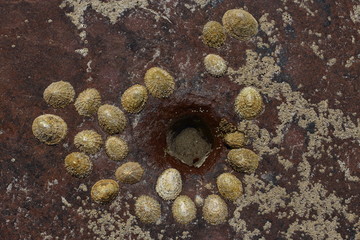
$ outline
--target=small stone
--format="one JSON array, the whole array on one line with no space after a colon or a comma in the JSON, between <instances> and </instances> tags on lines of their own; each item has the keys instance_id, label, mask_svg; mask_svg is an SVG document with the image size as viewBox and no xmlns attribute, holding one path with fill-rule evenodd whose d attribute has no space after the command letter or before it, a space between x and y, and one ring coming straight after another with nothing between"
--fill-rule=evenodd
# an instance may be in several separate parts
<instances>
[{"instance_id":1,"label":"small stone","mask_svg":"<svg viewBox=\"0 0 360 240\"><path fill-rule=\"evenodd\" d=\"M204 63L206 71L210 73L212 76L219 77L223 76L226 73L227 69L227 63L223 58L218 55L212 54L208 54L204 59Z\"/></svg>"},{"instance_id":2,"label":"small stone","mask_svg":"<svg viewBox=\"0 0 360 240\"><path fill-rule=\"evenodd\" d=\"M93 165L90 159L86 154L79 152L74 152L69 154L68 154L65 159L65 168L69 174L70 174L75 177L79 178L83 178L87 177L91 173Z\"/></svg>"},{"instance_id":3,"label":"small stone","mask_svg":"<svg viewBox=\"0 0 360 240\"><path fill-rule=\"evenodd\" d=\"M251 87L246 87L242 89L238 95L235 100L235 112L241 117L245 119L253 119L260 115L264 108L264 106L262 98L260 94L255 88Z\"/></svg>"},{"instance_id":4,"label":"small stone","mask_svg":"<svg viewBox=\"0 0 360 240\"><path fill-rule=\"evenodd\" d=\"M161 173L161 174L157 180L156 187L156 191L162 199L167 200L173 200L179 195L182 190L182 182L181 175L179 171L173 168L169 168Z\"/></svg>"},{"instance_id":5,"label":"small stone","mask_svg":"<svg viewBox=\"0 0 360 240\"><path fill-rule=\"evenodd\" d=\"M117 180L123 183L130 184L134 184L140 181L143 175L144 171L144 170L139 163L135 162L128 162L124 164L123 164L116 170L115 175Z\"/></svg>"},{"instance_id":6,"label":"small stone","mask_svg":"<svg viewBox=\"0 0 360 240\"><path fill-rule=\"evenodd\" d=\"M117 182L111 179L102 179L95 183L91 189L91 197L95 202L100 203L106 203L110 202L115 199L119 192L119 186Z\"/></svg>"},{"instance_id":7,"label":"small stone","mask_svg":"<svg viewBox=\"0 0 360 240\"><path fill-rule=\"evenodd\" d=\"M212 225L217 225L225 222L227 217L228 217L228 210L227 205L223 199L222 200L220 196L213 194L208 196L205 200L203 208L203 217L207 223L211 224Z\"/></svg>"},{"instance_id":8,"label":"small stone","mask_svg":"<svg viewBox=\"0 0 360 240\"><path fill-rule=\"evenodd\" d=\"M148 98L148 95L146 87L136 84L127 89L123 94L121 98L121 103L123 107L127 112L132 113L138 113L143 109Z\"/></svg>"},{"instance_id":9,"label":"small stone","mask_svg":"<svg viewBox=\"0 0 360 240\"><path fill-rule=\"evenodd\" d=\"M98 110L98 120L99 124L107 133L111 134L111 135L120 133L125 129L127 122L125 115L118 107L112 105L106 104L101 106L100 106Z\"/></svg>"},{"instance_id":10,"label":"small stone","mask_svg":"<svg viewBox=\"0 0 360 240\"><path fill-rule=\"evenodd\" d=\"M81 116L90 116L95 114L98 110L101 104L101 98L100 94L96 89L92 88L88 88L79 94L74 104L77 111Z\"/></svg>"},{"instance_id":11,"label":"small stone","mask_svg":"<svg viewBox=\"0 0 360 240\"><path fill-rule=\"evenodd\" d=\"M45 114L37 117L33 122L32 127L32 131L35 137L40 141L46 144L51 145L57 144L64 139L67 133L67 125L64 120L60 117L56 115L50 114Z\"/></svg>"},{"instance_id":12,"label":"small stone","mask_svg":"<svg viewBox=\"0 0 360 240\"><path fill-rule=\"evenodd\" d=\"M244 10L240 9L231 9L226 12L223 16L222 21L224 27L227 33L231 36L237 39L243 40L247 40L251 38L253 36L257 34L258 30L258 24L255 18L248 12Z\"/></svg>"},{"instance_id":13,"label":"small stone","mask_svg":"<svg viewBox=\"0 0 360 240\"><path fill-rule=\"evenodd\" d=\"M166 71L158 67L153 67L146 71L144 79L145 83L145 84L150 93L153 97L160 98L166 98L170 96L173 92L175 88L175 82L173 77Z\"/></svg>"},{"instance_id":14,"label":"small stone","mask_svg":"<svg viewBox=\"0 0 360 240\"><path fill-rule=\"evenodd\" d=\"M49 85L44 91L43 96L44 100L50 105L55 108L63 108L69 104L74 101L75 92L73 87L69 82L61 81L57 81L59 82L54 82Z\"/></svg>"},{"instance_id":15,"label":"small stone","mask_svg":"<svg viewBox=\"0 0 360 240\"><path fill-rule=\"evenodd\" d=\"M151 197L150 196L142 195L136 200L135 205L135 212L136 216L140 219L141 222L146 223L155 223L160 219L161 215L161 207L158 201Z\"/></svg>"},{"instance_id":16,"label":"small stone","mask_svg":"<svg viewBox=\"0 0 360 240\"><path fill-rule=\"evenodd\" d=\"M210 47L217 48L221 47L225 42L226 38L226 35L225 30L222 25L218 22L214 21L208 21L204 26L202 33L202 37L203 43Z\"/></svg>"},{"instance_id":17,"label":"small stone","mask_svg":"<svg viewBox=\"0 0 360 240\"><path fill-rule=\"evenodd\" d=\"M174 202L172 206L172 210L173 216L176 222L186 225L187 224L194 220L196 216L196 208L195 204L188 196L182 195L178 197L177 197Z\"/></svg>"},{"instance_id":18,"label":"small stone","mask_svg":"<svg viewBox=\"0 0 360 240\"><path fill-rule=\"evenodd\" d=\"M225 144L231 148L239 148L244 146L246 142L246 140L245 135L241 132L235 131L237 132L228 133L224 136L224 140Z\"/></svg>"},{"instance_id":19,"label":"small stone","mask_svg":"<svg viewBox=\"0 0 360 240\"><path fill-rule=\"evenodd\" d=\"M227 156L227 161L233 168L235 170L239 172L243 172L249 174L254 173L258 166L259 162L259 156L251 150L243 148L239 148L241 149L234 149L230 150Z\"/></svg>"},{"instance_id":20,"label":"small stone","mask_svg":"<svg viewBox=\"0 0 360 240\"><path fill-rule=\"evenodd\" d=\"M242 183L241 182L237 177L230 173L223 173L217 177L217 181L216 181L218 189L221 195L226 199L232 201L236 201L243 193Z\"/></svg>"},{"instance_id":21,"label":"small stone","mask_svg":"<svg viewBox=\"0 0 360 240\"><path fill-rule=\"evenodd\" d=\"M88 154L94 154L98 152L103 144L103 141L101 135L100 135L96 132L92 130L86 130L79 132L74 138L74 144L79 150Z\"/></svg>"},{"instance_id":22,"label":"small stone","mask_svg":"<svg viewBox=\"0 0 360 240\"><path fill-rule=\"evenodd\" d=\"M126 141L121 138L113 136L110 136L106 141L105 146L107 155L113 160L116 161L120 161L124 159L128 154L129 150Z\"/></svg>"}]
</instances>

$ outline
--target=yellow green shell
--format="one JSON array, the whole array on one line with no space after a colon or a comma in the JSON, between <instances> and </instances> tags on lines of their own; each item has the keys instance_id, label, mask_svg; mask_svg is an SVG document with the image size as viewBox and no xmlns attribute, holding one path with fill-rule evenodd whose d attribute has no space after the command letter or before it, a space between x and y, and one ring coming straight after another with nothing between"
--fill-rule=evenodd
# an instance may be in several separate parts
<instances>
[{"instance_id":1,"label":"yellow green shell","mask_svg":"<svg viewBox=\"0 0 360 240\"><path fill-rule=\"evenodd\" d=\"M227 69L227 63L221 56L214 54L208 54L204 59L204 64L206 71L212 75L213 76L218 77L222 76L226 73Z\"/></svg>"},{"instance_id":2,"label":"yellow green shell","mask_svg":"<svg viewBox=\"0 0 360 240\"><path fill-rule=\"evenodd\" d=\"M127 122L125 115L118 107L112 105L106 104L101 106L100 106L98 110L98 121L103 130L112 135L115 134L120 133L125 129Z\"/></svg>"},{"instance_id":3,"label":"yellow green shell","mask_svg":"<svg viewBox=\"0 0 360 240\"><path fill-rule=\"evenodd\" d=\"M148 95L146 87L142 86L143 85L136 84L127 89L123 94L121 98L121 102L122 106L127 112L132 113L138 113L143 109L148 98Z\"/></svg>"},{"instance_id":4,"label":"yellow green shell","mask_svg":"<svg viewBox=\"0 0 360 240\"><path fill-rule=\"evenodd\" d=\"M237 39L244 40L246 40L257 34L258 30L258 23L254 17L248 12L244 10L240 9L231 9L226 12L223 16L222 21L224 27L227 33L231 36Z\"/></svg>"},{"instance_id":5,"label":"yellow green shell","mask_svg":"<svg viewBox=\"0 0 360 240\"><path fill-rule=\"evenodd\" d=\"M45 114L37 117L33 122L32 127L32 131L35 137L40 141L49 145L53 145L58 143L64 139L67 133L67 125L64 120L60 117L56 115L50 114Z\"/></svg>"},{"instance_id":6,"label":"yellow green shell","mask_svg":"<svg viewBox=\"0 0 360 240\"><path fill-rule=\"evenodd\" d=\"M91 196L92 200L98 203L106 203L110 202L115 199L119 192L119 186L117 182L111 179L102 179L95 183L91 189Z\"/></svg>"},{"instance_id":7,"label":"yellow green shell","mask_svg":"<svg viewBox=\"0 0 360 240\"><path fill-rule=\"evenodd\" d=\"M61 81L57 81L59 82L54 82L49 85L44 91L43 96L44 100L50 105L55 108L63 108L72 102L73 102L75 96L75 92L73 87L69 82Z\"/></svg>"},{"instance_id":8,"label":"yellow green shell","mask_svg":"<svg viewBox=\"0 0 360 240\"><path fill-rule=\"evenodd\" d=\"M86 130L79 132L74 138L74 144L79 150L88 154L94 154L99 151L102 145L103 145L103 141L101 135L96 132L92 130Z\"/></svg>"},{"instance_id":9,"label":"yellow green shell","mask_svg":"<svg viewBox=\"0 0 360 240\"><path fill-rule=\"evenodd\" d=\"M94 115L97 111L101 104L101 98L100 94L96 89L92 88L88 88L79 94L74 104L77 111L81 116L89 116Z\"/></svg>"},{"instance_id":10,"label":"yellow green shell","mask_svg":"<svg viewBox=\"0 0 360 240\"><path fill-rule=\"evenodd\" d=\"M121 182L123 183L130 184L134 184L140 181L143 175L144 171L144 170L140 164L136 162L127 162L118 167L115 173L116 179Z\"/></svg>"},{"instance_id":11,"label":"yellow green shell","mask_svg":"<svg viewBox=\"0 0 360 240\"><path fill-rule=\"evenodd\" d=\"M245 119L253 119L260 115L264 108L264 106L262 98L259 92L253 87L246 87L242 89L238 95L235 100L235 112L241 117Z\"/></svg>"},{"instance_id":12,"label":"yellow green shell","mask_svg":"<svg viewBox=\"0 0 360 240\"><path fill-rule=\"evenodd\" d=\"M232 201L236 201L243 193L242 183L241 182L237 177L230 173L222 173L222 174L218 176L216 181L217 185L217 187L221 195L226 199Z\"/></svg>"},{"instance_id":13,"label":"yellow green shell","mask_svg":"<svg viewBox=\"0 0 360 240\"><path fill-rule=\"evenodd\" d=\"M179 195L182 190L182 182L181 175L179 171L173 168L169 168L162 172L160 176L158 177L156 185L156 191L161 198L165 200L173 200Z\"/></svg>"},{"instance_id":14,"label":"yellow green shell","mask_svg":"<svg viewBox=\"0 0 360 240\"><path fill-rule=\"evenodd\" d=\"M141 222L146 223L155 223L160 219L161 215L161 207L159 202L150 196L142 195L136 200L135 205L135 212L136 216L140 219Z\"/></svg>"},{"instance_id":15,"label":"yellow green shell","mask_svg":"<svg viewBox=\"0 0 360 240\"><path fill-rule=\"evenodd\" d=\"M237 132L228 133L224 136L224 140L225 144L231 148L239 148L244 146L246 142L246 140L245 135L241 132L235 131Z\"/></svg>"},{"instance_id":16,"label":"yellow green shell","mask_svg":"<svg viewBox=\"0 0 360 240\"><path fill-rule=\"evenodd\" d=\"M177 222L185 225L189 223L195 219L196 215L196 207L194 202L189 197L185 195L180 195L182 196L177 197L174 202L172 206L172 213L175 220Z\"/></svg>"},{"instance_id":17,"label":"yellow green shell","mask_svg":"<svg viewBox=\"0 0 360 240\"><path fill-rule=\"evenodd\" d=\"M203 217L207 223L211 224L212 225L217 225L225 222L228 216L228 209L227 205L223 199L220 196L213 194L211 195L210 195L205 199L202 211L203 211Z\"/></svg>"},{"instance_id":18,"label":"yellow green shell","mask_svg":"<svg viewBox=\"0 0 360 240\"><path fill-rule=\"evenodd\" d=\"M259 156L251 150L243 148L239 148L241 149L234 149L230 150L227 156L227 161L233 168L235 170L239 172L242 172L250 174L254 172L257 168L259 164Z\"/></svg>"},{"instance_id":19,"label":"yellow green shell","mask_svg":"<svg viewBox=\"0 0 360 240\"><path fill-rule=\"evenodd\" d=\"M90 159L86 154L79 152L75 152L68 154L65 159L65 168L69 174L70 174L75 177L82 178L86 177L91 173L93 165Z\"/></svg>"},{"instance_id":20,"label":"yellow green shell","mask_svg":"<svg viewBox=\"0 0 360 240\"><path fill-rule=\"evenodd\" d=\"M202 33L202 37L203 43L210 47L217 48L218 48L224 44L226 39L226 35L225 30L222 25L218 22L214 21L209 21L204 25Z\"/></svg>"},{"instance_id":21,"label":"yellow green shell","mask_svg":"<svg viewBox=\"0 0 360 240\"><path fill-rule=\"evenodd\" d=\"M129 149L127 144L126 141L121 138L113 136L111 136L106 140L105 147L107 155L113 160L116 161L120 161L122 160L128 155Z\"/></svg>"},{"instance_id":22,"label":"yellow green shell","mask_svg":"<svg viewBox=\"0 0 360 240\"><path fill-rule=\"evenodd\" d=\"M155 67L148 69L146 73L144 78L145 84L150 93L153 97L160 98L165 98L170 96L173 92L175 88L175 82L173 77L166 71L158 67Z\"/></svg>"}]
</instances>

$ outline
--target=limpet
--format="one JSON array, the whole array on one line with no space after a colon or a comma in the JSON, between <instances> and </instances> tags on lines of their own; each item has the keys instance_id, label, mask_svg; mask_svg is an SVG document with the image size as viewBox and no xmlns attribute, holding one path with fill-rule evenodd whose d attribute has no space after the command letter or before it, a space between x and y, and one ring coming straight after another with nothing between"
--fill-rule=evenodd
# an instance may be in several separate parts
<instances>
[{"instance_id":1,"label":"limpet","mask_svg":"<svg viewBox=\"0 0 360 240\"><path fill-rule=\"evenodd\" d=\"M214 21L209 21L204 25L202 33L202 37L203 43L210 47L217 48L218 48L223 45L226 39L226 35L225 30L222 25L218 22Z\"/></svg>"},{"instance_id":2,"label":"limpet","mask_svg":"<svg viewBox=\"0 0 360 240\"><path fill-rule=\"evenodd\" d=\"M94 115L97 111L101 104L101 98L100 94L96 89L92 88L88 88L79 94L74 104L76 109L79 114L80 115L85 116L89 116Z\"/></svg>"},{"instance_id":3,"label":"limpet","mask_svg":"<svg viewBox=\"0 0 360 240\"><path fill-rule=\"evenodd\" d=\"M187 224L194 220L196 216L196 207L194 202L189 197L185 195L180 195L182 196L177 197L174 202L172 206L172 210L173 216L176 221L177 222L181 224Z\"/></svg>"},{"instance_id":4,"label":"limpet","mask_svg":"<svg viewBox=\"0 0 360 240\"><path fill-rule=\"evenodd\" d=\"M129 184L133 184L139 182L143 175L144 171L144 170L140 164L136 162L127 162L118 167L115 173L116 179L123 183Z\"/></svg>"},{"instance_id":5,"label":"limpet","mask_svg":"<svg viewBox=\"0 0 360 240\"><path fill-rule=\"evenodd\" d=\"M203 218L210 224L215 225L220 224L225 222L228 215L228 210L227 205L223 199L219 196L214 194L208 196L205 200L204 205L202 210L203 212Z\"/></svg>"},{"instance_id":6,"label":"limpet","mask_svg":"<svg viewBox=\"0 0 360 240\"><path fill-rule=\"evenodd\" d=\"M135 213L138 218L144 223L153 223L157 222L160 218L161 214L161 207L159 202L150 196L142 195L136 200L135 205Z\"/></svg>"},{"instance_id":7,"label":"limpet","mask_svg":"<svg viewBox=\"0 0 360 240\"><path fill-rule=\"evenodd\" d=\"M179 171L173 168L169 168L162 172L160 176L158 177L156 185L156 191L161 198L165 200L173 200L179 195L182 190L182 182L181 175Z\"/></svg>"},{"instance_id":8,"label":"limpet","mask_svg":"<svg viewBox=\"0 0 360 240\"><path fill-rule=\"evenodd\" d=\"M74 144L79 150L88 154L94 154L99 151L102 145L103 145L103 141L101 135L96 132L92 130L84 130L80 132L74 137Z\"/></svg>"},{"instance_id":9,"label":"limpet","mask_svg":"<svg viewBox=\"0 0 360 240\"><path fill-rule=\"evenodd\" d=\"M118 194L119 190L119 186L117 182L111 179L102 179L95 183L91 189L91 197L95 202L100 203L107 203L115 199Z\"/></svg>"},{"instance_id":10,"label":"limpet","mask_svg":"<svg viewBox=\"0 0 360 240\"><path fill-rule=\"evenodd\" d=\"M75 152L68 154L65 159L65 168L70 175L80 178L88 177L87 176L91 173L93 165L90 159L86 154L79 152Z\"/></svg>"},{"instance_id":11,"label":"limpet","mask_svg":"<svg viewBox=\"0 0 360 240\"><path fill-rule=\"evenodd\" d=\"M100 126L108 133L112 135L115 134L122 132L125 129L127 121L125 116L123 112L117 107L112 105L106 104L101 106L100 106L97 113L98 115L98 121Z\"/></svg>"},{"instance_id":12,"label":"limpet","mask_svg":"<svg viewBox=\"0 0 360 240\"><path fill-rule=\"evenodd\" d=\"M32 131L35 137L40 141L49 145L53 145L58 143L64 139L67 133L67 125L64 120L60 117L56 115L50 114L45 114L37 117L33 122L32 127Z\"/></svg>"},{"instance_id":13,"label":"limpet","mask_svg":"<svg viewBox=\"0 0 360 240\"><path fill-rule=\"evenodd\" d=\"M224 136L224 140L225 144L232 148L239 148L244 146L246 141L245 135L241 132L235 131L237 132L228 133Z\"/></svg>"},{"instance_id":14,"label":"limpet","mask_svg":"<svg viewBox=\"0 0 360 240\"><path fill-rule=\"evenodd\" d=\"M50 105L55 108L63 108L73 101L74 100L75 92L73 87L69 82L61 81L57 81L59 82L54 82L49 85L44 91L43 96L44 100Z\"/></svg>"},{"instance_id":15,"label":"limpet","mask_svg":"<svg viewBox=\"0 0 360 240\"><path fill-rule=\"evenodd\" d=\"M240 180L237 177L230 173L222 173L222 174L218 176L216 181L217 185L217 187L221 195L226 199L233 201L237 200L242 194L243 192L242 184Z\"/></svg>"},{"instance_id":16,"label":"limpet","mask_svg":"<svg viewBox=\"0 0 360 240\"><path fill-rule=\"evenodd\" d=\"M166 71L158 67L155 67L148 69L146 73L144 78L145 84L150 93L153 97L160 98L164 98L168 97L173 93L175 86L175 82L173 77Z\"/></svg>"},{"instance_id":17,"label":"limpet","mask_svg":"<svg viewBox=\"0 0 360 240\"><path fill-rule=\"evenodd\" d=\"M258 30L258 24L255 18L248 12L244 10L240 9L233 9L229 10L223 15L222 22L225 29L231 36L237 39L244 40L246 40L257 34Z\"/></svg>"},{"instance_id":18,"label":"limpet","mask_svg":"<svg viewBox=\"0 0 360 240\"><path fill-rule=\"evenodd\" d=\"M258 116L263 110L264 106L262 98L260 94L255 88L251 87L246 87L242 89L238 95L235 100L235 112L240 116L245 119L252 119Z\"/></svg>"},{"instance_id":19,"label":"limpet","mask_svg":"<svg viewBox=\"0 0 360 240\"><path fill-rule=\"evenodd\" d=\"M259 163L259 156L251 150L243 148L239 148L241 149L234 149L230 150L227 156L227 160L233 168L235 170L239 172L242 172L250 174L254 172L257 168Z\"/></svg>"},{"instance_id":20,"label":"limpet","mask_svg":"<svg viewBox=\"0 0 360 240\"><path fill-rule=\"evenodd\" d=\"M112 160L117 161L123 160L128 154L129 150L126 141L118 137L112 136L111 136L106 140L105 147L107 155L112 159Z\"/></svg>"},{"instance_id":21,"label":"limpet","mask_svg":"<svg viewBox=\"0 0 360 240\"><path fill-rule=\"evenodd\" d=\"M222 76L226 73L227 67L227 63L221 56L214 54L208 54L204 59L204 63L206 71L210 73L212 75L216 77L218 77Z\"/></svg>"},{"instance_id":22,"label":"limpet","mask_svg":"<svg viewBox=\"0 0 360 240\"><path fill-rule=\"evenodd\" d=\"M121 98L121 103L123 108L128 112L133 113L137 113L139 112L143 109L148 98L148 95L146 87L142 86L143 85L136 84L127 89L123 94Z\"/></svg>"}]
</instances>

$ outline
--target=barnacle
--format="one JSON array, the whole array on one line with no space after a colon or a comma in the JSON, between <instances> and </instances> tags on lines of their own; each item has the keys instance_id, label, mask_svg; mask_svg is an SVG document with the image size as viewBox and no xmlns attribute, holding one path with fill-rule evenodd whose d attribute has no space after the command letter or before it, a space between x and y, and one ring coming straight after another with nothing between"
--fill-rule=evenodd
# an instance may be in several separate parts
<instances>
[{"instance_id":1,"label":"barnacle","mask_svg":"<svg viewBox=\"0 0 360 240\"><path fill-rule=\"evenodd\" d=\"M73 87L69 82L61 81L57 81L59 82L54 82L49 85L44 91L43 96L44 100L50 105L55 108L63 108L73 101L74 100L75 92Z\"/></svg>"},{"instance_id":2,"label":"barnacle","mask_svg":"<svg viewBox=\"0 0 360 240\"><path fill-rule=\"evenodd\" d=\"M45 143L49 145L53 145L58 143L65 138L65 137L67 133L67 125L64 120L60 117L52 114L45 114L37 117L33 122L32 127L32 131L35 137L40 141Z\"/></svg>"}]
</instances>

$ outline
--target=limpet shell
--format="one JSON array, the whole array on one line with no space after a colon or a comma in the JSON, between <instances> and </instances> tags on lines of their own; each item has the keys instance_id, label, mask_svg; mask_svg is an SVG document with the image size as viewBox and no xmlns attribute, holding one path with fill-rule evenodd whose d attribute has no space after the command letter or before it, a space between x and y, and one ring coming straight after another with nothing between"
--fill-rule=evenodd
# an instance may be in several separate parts
<instances>
[{"instance_id":1,"label":"limpet shell","mask_svg":"<svg viewBox=\"0 0 360 240\"><path fill-rule=\"evenodd\" d=\"M117 182L111 179L102 179L97 182L92 186L91 191L91 197L95 202L100 203L107 203L115 199L119 192L119 186Z\"/></svg>"},{"instance_id":2,"label":"limpet shell","mask_svg":"<svg viewBox=\"0 0 360 240\"><path fill-rule=\"evenodd\" d=\"M80 132L75 135L74 140L74 144L79 150L88 154L94 154L99 151L102 145L103 145L103 141L101 135L96 132L92 130L84 130Z\"/></svg>"},{"instance_id":3,"label":"limpet shell","mask_svg":"<svg viewBox=\"0 0 360 240\"><path fill-rule=\"evenodd\" d=\"M43 96L44 100L50 105L55 108L63 108L73 101L74 100L75 92L73 87L69 82L61 81L57 81L59 82L54 82L49 85L44 91Z\"/></svg>"},{"instance_id":4,"label":"limpet shell","mask_svg":"<svg viewBox=\"0 0 360 240\"><path fill-rule=\"evenodd\" d=\"M216 181L218 190L223 197L228 200L233 201L237 200L243 193L242 183L241 182L237 177L230 173L222 173L222 174L218 176Z\"/></svg>"},{"instance_id":5,"label":"limpet shell","mask_svg":"<svg viewBox=\"0 0 360 240\"><path fill-rule=\"evenodd\" d=\"M204 59L204 63L206 71L210 73L212 75L216 77L218 77L222 76L226 73L227 67L227 63L221 56L214 54L208 54Z\"/></svg>"},{"instance_id":6,"label":"limpet shell","mask_svg":"<svg viewBox=\"0 0 360 240\"><path fill-rule=\"evenodd\" d=\"M150 196L142 195L136 200L135 205L135 213L138 218L144 223L153 223L157 222L160 218L161 214L161 207L159 202Z\"/></svg>"},{"instance_id":7,"label":"limpet shell","mask_svg":"<svg viewBox=\"0 0 360 240\"><path fill-rule=\"evenodd\" d=\"M179 195L182 190L182 182L181 175L179 171L173 168L169 168L162 172L160 176L158 177L156 185L156 191L161 198L165 200L173 200Z\"/></svg>"},{"instance_id":8,"label":"limpet shell","mask_svg":"<svg viewBox=\"0 0 360 240\"><path fill-rule=\"evenodd\" d=\"M101 106L100 106L98 110L98 121L100 126L108 133L112 135L115 134L122 132L125 129L127 121L125 116L123 112L117 107L112 105L106 104Z\"/></svg>"},{"instance_id":9,"label":"limpet shell","mask_svg":"<svg viewBox=\"0 0 360 240\"><path fill-rule=\"evenodd\" d=\"M235 112L241 117L245 119L253 119L259 115L263 110L264 106L262 98L260 94L255 88L251 87L246 87L242 89L238 95L235 100Z\"/></svg>"},{"instance_id":10,"label":"limpet shell","mask_svg":"<svg viewBox=\"0 0 360 240\"><path fill-rule=\"evenodd\" d=\"M160 98L165 98L170 96L173 92L175 88L175 82L173 77L166 71L158 67L155 67L148 69L146 73L144 78L145 84L150 93L153 97Z\"/></svg>"},{"instance_id":11,"label":"limpet shell","mask_svg":"<svg viewBox=\"0 0 360 240\"><path fill-rule=\"evenodd\" d=\"M218 22L214 21L209 21L204 25L202 33L202 39L204 44L210 47L217 48L218 48L224 44L226 39L226 35L225 30L222 25Z\"/></svg>"},{"instance_id":12,"label":"limpet shell","mask_svg":"<svg viewBox=\"0 0 360 240\"><path fill-rule=\"evenodd\" d=\"M121 98L121 102L122 106L127 112L134 113L138 113L143 109L148 98L148 95L146 87L142 86L143 85L136 84L127 89L123 94Z\"/></svg>"},{"instance_id":13,"label":"limpet shell","mask_svg":"<svg viewBox=\"0 0 360 240\"><path fill-rule=\"evenodd\" d=\"M210 224L215 225L220 224L225 222L227 217L228 217L228 210L227 205L223 199L219 196L214 194L208 196L205 200L204 205L202 210L203 212L203 216L204 220Z\"/></svg>"},{"instance_id":14,"label":"limpet shell","mask_svg":"<svg viewBox=\"0 0 360 240\"><path fill-rule=\"evenodd\" d=\"M241 132L235 131L237 132L228 133L224 136L224 140L225 144L229 146L231 148L239 148L244 146L246 142L246 140L245 135Z\"/></svg>"},{"instance_id":15,"label":"limpet shell","mask_svg":"<svg viewBox=\"0 0 360 240\"><path fill-rule=\"evenodd\" d=\"M105 147L107 155L113 160L116 161L120 161L124 159L128 154L129 150L126 141L121 138L113 136L111 136L106 140Z\"/></svg>"},{"instance_id":16,"label":"limpet shell","mask_svg":"<svg viewBox=\"0 0 360 240\"><path fill-rule=\"evenodd\" d=\"M237 39L244 40L246 40L257 34L258 30L258 23L254 17L248 12L244 10L240 9L231 9L226 12L223 16L222 21L224 27L227 33L231 36Z\"/></svg>"},{"instance_id":17,"label":"limpet shell","mask_svg":"<svg viewBox=\"0 0 360 240\"><path fill-rule=\"evenodd\" d=\"M89 116L94 115L97 111L101 104L101 98L100 94L96 89L92 88L89 88L80 93L75 101L74 105L79 115L84 116Z\"/></svg>"},{"instance_id":18,"label":"limpet shell","mask_svg":"<svg viewBox=\"0 0 360 240\"><path fill-rule=\"evenodd\" d=\"M93 165L90 159L86 154L79 152L75 152L68 154L65 159L65 168L69 174L70 174L75 177L82 178L86 177L91 173Z\"/></svg>"},{"instance_id":19,"label":"limpet shell","mask_svg":"<svg viewBox=\"0 0 360 240\"><path fill-rule=\"evenodd\" d=\"M124 183L129 184L133 184L139 182L143 176L144 170L140 164L136 162L127 162L118 167L115 173L116 179L121 182Z\"/></svg>"},{"instance_id":20,"label":"limpet shell","mask_svg":"<svg viewBox=\"0 0 360 240\"><path fill-rule=\"evenodd\" d=\"M251 150L243 148L239 148L241 149L234 149L230 150L227 156L227 160L233 168L235 170L239 172L242 172L250 174L254 172L257 168L259 163L259 156Z\"/></svg>"},{"instance_id":21,"label":"limpet shell","mask_svg":"<svg viewBox=\"0 0 360 240\"><path fill-rule=\"evenodd\" d=\"M174 202L172 206L172 213L175 220L177 222L181 224L187 224L194 220L196 216L196 207L194 202L189 197L185 195L180 195L182 196L177 197Z\"/></svg>"},{"instance_id":22,"label":"limpet shell","mask_svg":"<svg viewBox=\"0 0 360 240\"><path fill-rule=\"evenodd\" d=\"M41 115L34 119L32 126L32 131L35 137L40 141L49 145L53 145L58 143L64 139L67 133L67 125L64 120L60 117L56 115L50 114L43 114L45 115Z\"/></svg>"}]
</instances>

